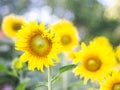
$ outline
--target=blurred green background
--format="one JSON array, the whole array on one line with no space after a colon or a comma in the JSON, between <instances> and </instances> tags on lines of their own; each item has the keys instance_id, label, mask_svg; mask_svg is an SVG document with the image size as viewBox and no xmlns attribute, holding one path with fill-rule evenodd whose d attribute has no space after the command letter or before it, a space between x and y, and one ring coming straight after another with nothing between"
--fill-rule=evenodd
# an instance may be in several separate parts
<instances>
[{"instance_id":1,"label":"blurred green background","mask_svg":"<svg viewBox=\"0 0 120 90\"><path fill-rule=\"evenodd\" d=\"M12 13L23 16L26 21L32 21L36 20L39 22L45 22L46 24L50 24L54 23L60 19L66 19L71 21L77 28L79 36L81 39L81 41L88 43L88 41L93 39L94 37L99 36L106 36L114 47L118 45L119 45L120 41L120 12L119 7L120 9L120 3L119 5L120 0L0 0L0 61L1 65L5 65L0 68L0 90L14 90L14 89L19 83L19 78L15 77L8 73L2 71L2 69L6 67L10 70L12 70L11 65L12 60L16 57L14 56L19 56L20 54L19 52L15 51L14 46L14 42L3 34L1 27L1 24L4 17L4 16L8 15ZM34 86L38 83L37 82L46 80L47 75L43 75L45 74L37 71L32 72L28 71L25 74L26 76L32 78L32 83L31 80L27 83L27 86L26 90L34 90ZM80 86L78 82L78 86L73 87L69 85L72 88L68 88L68 90L80 90L81 87L82 89L83 90L88 90L85 88L92 84L90 84L87 86ZM78 78L71 74L69 78L74 77L74 78L68 80L70 84L75 82ZM59 82L54 85L54 90L62 90L60 84L61 86L60 82ZM53 75L55 73L61 65L61 63L54 68L58 68L54 71ZM43 89L37 89L40 90L47 90L46 86L41 88ZM4 89L7 88L8 86L8 89Z\"/></svg>"}]
</instances>

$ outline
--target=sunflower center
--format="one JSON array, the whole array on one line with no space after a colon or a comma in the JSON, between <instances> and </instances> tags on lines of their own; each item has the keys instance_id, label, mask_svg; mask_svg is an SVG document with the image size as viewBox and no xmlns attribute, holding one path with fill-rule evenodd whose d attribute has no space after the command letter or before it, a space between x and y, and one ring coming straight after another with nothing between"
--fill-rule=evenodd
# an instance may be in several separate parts
<instances>
[{"instance_id":1,"label":"sunflower center","mask_svg":"<svg viewBox=\"0 0 120 90\"><path fill-rule=\"evenodd\" d=\"M69 44L71 40L70 36L66 36L68 35L64 36L61 38L61 41L64 46L65 45Z\"/></svg>"},{"instance_id":2,"label":"sunflower center","mask_svg":"<svg viewBox=\"0 0 120 90\"><path fill-rule=\"evenodd\" d=\"M87 70L92 71L96 71L100 69L101 65L101 61L98 59L90 59L86 61L84 65Z\"/></svg>"},{"instance_id":3,"label":"sunflower center","mask_svg":"<svg viewBox=\"0 0 120 90\"><path fill-rule=\"evenodd\" d=\"M17 23L13 24L13 29L17 31L17 30L21 29L21 24L20 23Z\"/></svg>"},{"instance_id":4,"label":"sunflower center","mask_svg":"<svg viewBox=\"0 0 120 90\"><path fill-rule=\"evenodd\" d=\"M35 53L39 55L40 56L46 56L49 52L52 46L52 44L50 40L46 38L41 37L41 35L36 35L32 38L31 43L31 47L34 52Z\"/></svg>"},{"instance_id":5,"label":"sunflower center","mask_svg":"<svg viewBox=\"0 0 120 90\"><path fill-rule=\"evenodd\" d=\"M120 83L115 83L112 88L112 90L120 90Z\"/></svg>"}]
</instances>

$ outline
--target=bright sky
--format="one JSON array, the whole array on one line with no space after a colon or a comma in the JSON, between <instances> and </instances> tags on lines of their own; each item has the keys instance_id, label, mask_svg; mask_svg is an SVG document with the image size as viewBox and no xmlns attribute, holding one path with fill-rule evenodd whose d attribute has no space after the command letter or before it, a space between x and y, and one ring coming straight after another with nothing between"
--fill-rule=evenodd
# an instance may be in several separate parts
<instances>
[{"instance_id":1,"label":"bright sky","mask_svg":"<svg viewBox=\"0 0 120 90\"><path fill-rule=\"evenodd\" d=\"M114 5L116 0L98 0L100 3L106 6L110 6Z\"/></svg>"}]
</instances>

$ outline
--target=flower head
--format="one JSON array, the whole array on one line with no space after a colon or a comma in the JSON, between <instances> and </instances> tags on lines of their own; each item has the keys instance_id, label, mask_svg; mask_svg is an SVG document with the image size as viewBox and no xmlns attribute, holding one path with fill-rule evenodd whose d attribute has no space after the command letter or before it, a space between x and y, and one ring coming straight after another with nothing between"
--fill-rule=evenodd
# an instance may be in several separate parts
<instances>
[{"instance_id":1,"label":"flower head","mask_svg":"<svg viewBox=\"0 0 120 90\"><path fill-rule=\"evenodd\" d=\"M25 22L23 18L20 16L12 14L9 15L4 17L2 24L2 28L4 32L7 36L12 38L17 36L16 35L16 33L19 32L17 31L21 29L22 25L24 25Z\"/></svg>"},{"instance_id":2,"label":"flower head","mask_svg":"<svg viewBox=\"0 0 120 90\"><path fill-rule=\"evenodd\" d=\"M81 75L79 76L84 77L84 78L85 84L89 78L90 79L93 81L91 82L96 81L101 81L103 78L104 77L108 74L109 74L111 68L115 65L116 65L117 62L116 61L113 50L110 44L109 42L108 44L108 40L104 37L100 37L96 38L92 41L90 42L88 46L84 43L82 43L81 48L81 50L80 51L76 53L76 60L75 58L74 63L79 63L79 65L75 68L74 73L77 75Z\"/></svg>"},{"instance_id":3,"label":"flower head","mask_svg":"<svg viewBox=\"0 0 120 90\"><path fill-rule=\"evenodd\" d=\"M24 25L22 29L19 31L17 35L18 35L18 41L17 39L15 45L17 50L20 50L24 52L24 53L20 58L21 62L28 62L28 69L33 70L36 68L39 70L43 71L43 66L47 67L52 66L53 66L55 62L58 62L57 55L58 51L60 47L59 43L59 39L55 37L54 33L53 33L50 31L45 30L44 24L42 22L39 26L37 23L38 22L31 22L28 24Z\"/></svg>"},{"instance_id":4,"label":"flower head","mask_svg":"<svg viewBox=\"0 0 120 90\"><path fill-rule=\"evenodd\" d=\"M60 42L62 46L62 50L60 51L71 51L72 50L74 46L78 45L79 40L77 31L74 25L70 22L66 20L61 20L56 23L52 25L51 26L53 31L57 33L55 34L60 38Z\"/></svg>"}]
</instances>

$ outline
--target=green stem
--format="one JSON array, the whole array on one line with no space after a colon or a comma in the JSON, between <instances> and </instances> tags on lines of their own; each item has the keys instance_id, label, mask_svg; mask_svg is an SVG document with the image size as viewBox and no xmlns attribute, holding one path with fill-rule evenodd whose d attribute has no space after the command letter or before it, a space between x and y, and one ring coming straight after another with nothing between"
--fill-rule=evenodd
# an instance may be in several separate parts
<instances>
[{"instance_id":1,"label":"green stem","mask_svg":"<svg viewBox=\"0 0 120 90\"><path fill-rule=\"evenodd\" d=\"M19 71L20 77L19 75L20 83L24 82L23 81L23 72L21 71Z\"/></svg>"},{"instance_id":2,"label":"green stem","mask_svg":"<svg viewBox=\"0 0 120 90\"><path fill-rule=\"evenodd\" d=\"M52 90L52 86L51 77L51 70L49 66L48 69L48 90Z\"/></svg>"},{"instance_id":3,"label":"green stem","mask_svg":"<svg viewBox=\"0 0 120 90\"><path fill-rule=\"evenodd\" d=\"M63 84L62 82L63 86L63 90L69 90L67 89L69 74L68 76L68 72L65 73L64 72L62 78L63 76ZM63 59L62 64L63 66L68 65L68 61L66 57L65 56L61 59Z\"/></svg>"}]
</instances>

